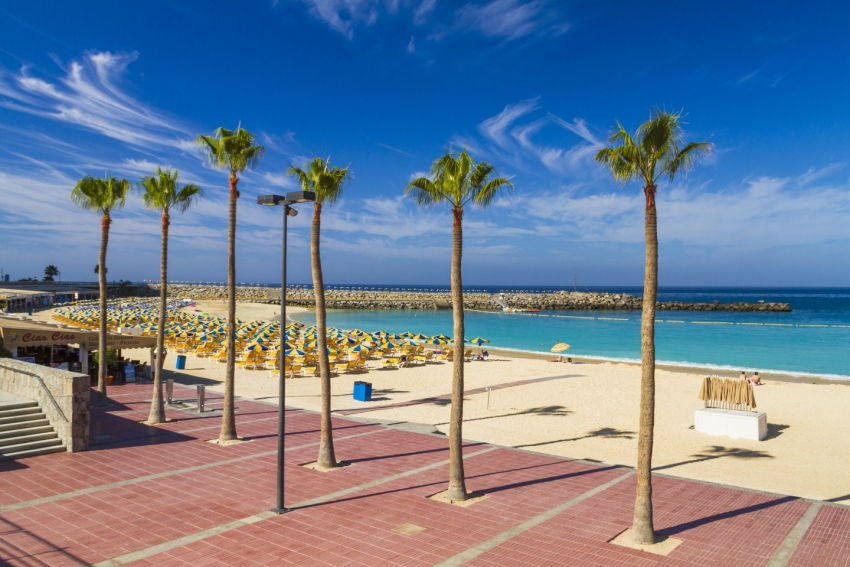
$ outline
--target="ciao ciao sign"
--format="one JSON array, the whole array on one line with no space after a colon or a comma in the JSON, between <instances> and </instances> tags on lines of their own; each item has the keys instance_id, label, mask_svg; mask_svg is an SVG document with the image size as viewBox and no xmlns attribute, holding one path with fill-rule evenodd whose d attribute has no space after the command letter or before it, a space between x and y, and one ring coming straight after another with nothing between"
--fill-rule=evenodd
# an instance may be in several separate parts
<instances>
[{"instance_id":1,"label":"ciao ciao sign","mask_svg":"<svg viewBox=\"0 0 850 567\"><path fill-rule=\"evenodd\" d=\"M20 331L15 331L9 339L9 343L13 344L19 342L25 344L65 341L72 342L76 342L80 340L76 334L59 331L52 332L46 331L28 331L24 332Z\"/></svg>"}]
</instances>

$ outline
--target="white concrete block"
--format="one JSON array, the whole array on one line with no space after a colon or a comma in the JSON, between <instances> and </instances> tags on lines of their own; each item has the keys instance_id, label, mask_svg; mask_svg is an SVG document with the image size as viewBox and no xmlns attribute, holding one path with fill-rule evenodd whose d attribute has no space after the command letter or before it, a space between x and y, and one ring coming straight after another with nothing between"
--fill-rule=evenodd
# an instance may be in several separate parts
<instances>
[{"instance_id":1,"label":"white concrete block","mask_svg":"<svg viewBox=\"0 0 850 567\"><path fill-rule=\"evenodd\" d=\"M729 437L735 439L763 440L767 435L767 422L766 413L714 408L696 409L694 418L696 431L712 435Z\"/></svg>"}]
</instances>

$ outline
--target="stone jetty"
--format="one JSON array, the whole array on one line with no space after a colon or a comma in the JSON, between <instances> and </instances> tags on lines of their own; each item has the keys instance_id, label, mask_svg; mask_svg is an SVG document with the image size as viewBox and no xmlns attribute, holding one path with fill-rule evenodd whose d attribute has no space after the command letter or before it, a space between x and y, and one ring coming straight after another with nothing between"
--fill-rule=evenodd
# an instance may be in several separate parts
<instances>
[{"instance_id":1,"label":"stone jetty","mask_svg":"<svg viewBox=\"0 0 850 567\"><path fill-rule=\"evenodd\" d=\"M616 310L633 311L642 309L642 297L626 294L558 291L534 293L529 292L498 294L478 293L465 293L464 300L464 309L500 310L504 307L521 308L533 308L543 310ZM449 309L452 305L450 293L446 291L433 291L346 289L326 289L326 307L334 309ZM710 303L673 302L657 302L657 309L663 311L724 311L747 312L791 312L789 303L769 303L762 301L755 303L721 303L717 301ZM177 298L210 299L226 299L226 285L169 284L169 296ZM237 288L237 300L276 304L280 303L280 289L240 284ZM301 287L287 287L287 304L308 307L314 307L313 289ZM158 285L148 285L149 295L159 295Z\"/></svg>"}]
</instances>

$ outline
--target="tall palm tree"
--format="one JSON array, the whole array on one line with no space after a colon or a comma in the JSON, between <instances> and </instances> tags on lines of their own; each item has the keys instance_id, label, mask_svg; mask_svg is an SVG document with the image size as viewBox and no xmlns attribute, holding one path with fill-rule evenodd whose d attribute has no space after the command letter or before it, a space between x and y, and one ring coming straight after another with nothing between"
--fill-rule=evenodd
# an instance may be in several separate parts
<instances>
[{"instance_id":1,"label":"tall palm tree","mask_svg":"<svg viewBox=\"0 0 850 567\"><path fill-rule=\"evenodd\" d=\"M619 122L609 139L610 146L600 149L595 157L596 161L610 169L615 179L622 184L635 179L642 182L645 195L645 244L646 252L641 334L642 365L636 501L632 530L635 543L647 545L655 542L652 507L651 467L653 441L655 396L655 344L654 339L656 302L657 298L658 250L656 201L657 183L663 176L673 180L678 173L684 174L712 150L712 145L706 142L683 143L682 112L668 112L653 108L647 122L640 125L632 137Z\"/></svg>"},{"instance_id":2,"label":"tall palm tree","mask_svg":"<svg viewBox=\"0 0 850 567\"><path fill-rule=\"evenodd\" d=\"M163 170L158 166L156 175L145 177L140 182L138 188L142 195L144 206L149 210L161 211L162 234L161 238L160 299L160 309L157 330L157 353L155 364L154 388L148 424L157 424L165 422L165 416L162 389L163 358L160 354L164 352L164 333L166 325L167 307L168 234L170 223L170 213L172 209L184 214L192 203L202 197L203 191L199 186L190 183L180 187L178 183L178 171L169 169Z\"/></svg>"},{"instance_id":3,"label":"tall palm tree","mask_svg":"<svg viewBox=\"0 0 850 567\"><path fill-rule=\"evenodd\" d=\"M332 468L338 466L334 453L330 413L331 409L331 393L330 372L327 348L326 313L324 288L320 252L321 213L324 204L331 205L341 195L345 182L352 180L348 168L330 167L330 156L327 161L315 156L312 161L306 164L303 170L291 165L287 173L297 177L301 186L304 191L313 191L316 195L311 235L311 249L312 271L316 310L316 321L317 347L321 380L322 405L320 446L317 462L318 468Z\"/></svg>"},{"instance_id":4,"label":"tall palm tree","mask_svg":"<svg viewBox=\"0 0 850 567\"><path fill-rule=\"evenodd\" d=\"M465 500L468 496L466 491L462 456L462 433L464 378L464 316L461 266L462 252L462 220L465 206L470 203L486 209L500 189L512 190L513 186L508 179L501 177L491 178L495 170L494 166L485 162L476 163L465 149L458 154L448 150L431 165L431 179L422 176L410 182L404 192L413 196L420 208L445 203L451 207L453 218L452 256L451 263L451 287L454 328L453 376L449 442L450 456L449 484L447 498L454 500Z\"/></svg>"},{"instance_id":5,"label":"tall palm tree","mask_svg":"<svg viewBox=\"0 0 850 567\"><path fill-rule=\"evenodd\" d=\"M100 214L102 226L98 268L99 292L100 297L99 340L99 350L101 362L98 366L98 405L106 404L107 390L106 380L107 372L106 356L102 354L107 352L107 305L106 258L110 226L112 222L111 212L124 206L127 194L131 187L129 180L110 177L102 179L91 176L86 176L78 182L71 192L71 200L80 207Z\"/></svg>"},{"instance_id":6,"label":"tall palm tree","mask_svg":"<svg viewBox=\"0 0 850 567\"><path fill-rule=\"evenodd\" d=\"M221 428L219 438L220 443L237 440L237 436L235 423L234 404L236 309L235 243L236 219L236 206L239 195L237 174L248 168L253 169L264 155L264 147L255 143L254 135L238 126L234 132L219 126L212 136L199 135L195 141L206 155L211 165L218 168L229 170L228 274L228 303L226 348L227 352L225 386Z\"/></svg>"}]
</instances>

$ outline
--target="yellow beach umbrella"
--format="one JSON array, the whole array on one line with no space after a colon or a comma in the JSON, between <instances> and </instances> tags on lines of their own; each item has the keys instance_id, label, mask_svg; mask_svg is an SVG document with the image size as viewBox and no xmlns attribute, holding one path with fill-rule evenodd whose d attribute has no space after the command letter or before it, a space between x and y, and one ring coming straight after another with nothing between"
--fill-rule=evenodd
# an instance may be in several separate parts
<instances>
[{"instance_id":1,"label":"yellow beach umbrella","mask_svg":"<svg viewBox=\"0 0 850 567\"><path fill-rule=\"evenodd\" d=\"M569 349L570 345L566 343L561 343L559 342L550 349L552 353L553 352L557 353L559 352L563 352Z\"/></svg>"}]
</instances>

